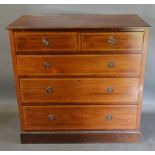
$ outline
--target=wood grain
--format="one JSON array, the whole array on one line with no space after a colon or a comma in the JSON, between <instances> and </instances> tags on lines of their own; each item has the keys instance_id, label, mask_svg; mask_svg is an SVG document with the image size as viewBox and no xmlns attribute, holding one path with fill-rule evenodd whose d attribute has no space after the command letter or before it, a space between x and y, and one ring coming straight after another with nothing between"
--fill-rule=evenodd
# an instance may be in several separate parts
<instances>
[{"instance_id":1,"label":"wood grain","mask_svg":"<svg viewBox=\"0 0 155 155\"><path fill-rule=\"evenodd\" d=\"M18 103L22 133L21 138L22 143L33 143L73 142L77 143L82 142L136 142L140 140L140 129L141 111L144 80L144 72L146 56L148 33L149 25L136 15L58 15L56 16L23 16L8 26L10 39L11 50ZM50 121L48 115L54 115ZM50 65L50 67L45 67L45 63ZM111 62L113 67L108 67ZM94 133L89 133L90 130ZM108 121L106 118L110 118Z\"/></svg>"},{"instance_id":2,"label":"wood grain","mask_svg":"<svg viewBox=\"0 0 155 155\"><path fill-rule=\"evenodd\" d=\"M142 52L143 42L143 32L105 32L101 33L82 33L82 51L117 51L117 50L124 51L124 53L129 50L130 51L134 50L137 51ZM115 44L110 46L109 41L115 39Z\"/></svg>"},{"instance_id":3,"label":"wood grain","mask_svg":"<svg viewBox=\"0 0 155 155\"><path fill-rule=\"evenodd\" d=\"M9 37L11 50L12 62L13 66L14 78L16 86L16 91L18 106L19 115L20 123L21 130L23 130L24 126L23 113L21 103L21 99L22 101L21 97L21 93L19 83L19 79L17 71L17 63L15 51L14 35L14 32L11 30L9 30Z\"/></svg>"},{"instance_id":4,"label":"wood grain","mask_svg":"<svg viewBox=\"0 0 155 155\"><path fill-rule=\"evenodd\" d=\"M26 15L22 16L8 26L8 29L21 30L34 29L32 30L43 29L79 29L79 28L87 30L88 29L103 29L108 28L115 29L122 28L120 29L127 28L146 28L151 26L148 24L142 19L138 16L133 14L119 15L92 15L94 14L88 15L84 14L78 15L72 15L66 14L68 15L63 15L43 16L38 16Z\"/></svg>"},{"instance_id":5,"label":"wood grain","mask_svg":"<svg viewBox=\"0 0 155 155\"><path fill-rule=\"evenodd\" d=\"M145 30L144 35L144 43L143 47L144 45L143 52L141 67L141 72L139 89L138 104L137 119L137 129L140 129L141 125L141 112L142 106L143 96L144 82L144 78L145 68L146 60L147 48L148 34L148 30Z\"/></svg>"},{"instance_id":6,"label":"wood grain","mask_svg":"<svg viewBox=\"0 0 155 155\"><path fill-rule=\"evenodd\" d=\"M20 78L20 83L22 98L22 102L25 103L41 103L41 102L45 103L47 102L66 103L66 102L71 104L74 103L82 103L86 102L94 104L96 102L101 104L107 101L110 105L112 101L113 102L126 104L130 102L135 103L138 101L139 82L139 78L84 78L48 78L44 79L42 78L38 79L22 78L21 80ZM51 94L47 93L47 88L50 87L54 90ZM112 87L113 91L114 92L108 94L107 89Z\"/></svg>"},{"instance_id":7,"label":"wood grain","mask_svg":"<svg viewBox=\"0 0 155 155\"><path fill-rule=\"evenodd\" d=\"M57 51L76 51L78 47L77 42L77 33L75 32L16 32L15 35L16 51L24 51L28 52L35 51L51 51L52 53L52 50ZM42 42L44 39L49 41L49 45L45 46Z\"/></svg>"},{"instance_id":8,"label":"wood grain","mask_svg":"<svg viewBox=\"0 0 155 155\"><path fill-rule=\"evenodd\" d=\"M21 76L46 76L44 75L55 76L85 76L89 77L93 76L100 77L140 77L141 58L141 54L135 54L117 55L119 54L111 55L105 55L101 54L103 55L18 55L17 58L18 70L18 74ZM49 64L51 66L48 68L46 68L45 64ZM111 63L114 65L111 67L107 66Z\"/></svg>"},{"instance_id":9,"label":"wood grain","mask_svg":"<svg viewBox=\"0 0 155 155\"><path fill-rule=\"evenodd\" d=\"M136 118L137 106L133 105L129 106L112 106L114 105L106 106L99 106L91 105L93 106L87 106L52 106L54 107L48 106L25 106L23 107L25 123L25 131L42 131L63 130L102 130L109 129L113 130L118 129L135 129L136 127ZM54 120L50 120L48 119L48 115L52 115L54 116ZM107 120L107 119L108 114L112 116L112 120Z\"/></svg>"}]
</instances>

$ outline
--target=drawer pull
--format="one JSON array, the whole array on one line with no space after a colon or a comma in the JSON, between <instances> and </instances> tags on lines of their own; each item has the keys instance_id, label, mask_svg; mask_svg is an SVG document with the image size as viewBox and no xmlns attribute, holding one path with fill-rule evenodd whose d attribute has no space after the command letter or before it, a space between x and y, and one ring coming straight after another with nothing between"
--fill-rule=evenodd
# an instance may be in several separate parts
<instances>
[{"instance_id":1,"label":"drawer pull","mask_svg":"<svg viewBox=\"0 0 155 155\"><path fill-rule=\"evenodd\" d=\"M107 88L107 93L111 94L113 92L113 88L112 87L108 87L110 88Z\"/></svg>"},{"instance_id":2,"label":"drawer pull","mask_svg":"<svg viewBox=\"0 0 155 155\"><path fill-rule=\"evenodd\" d=\"M50 121L55 119L55 116L53 115L48 115L48 120L50 120Z\"/></svg>"},{"instance_id":3,"label":"drawer pull","mask_svg":"<svg viewBox=\"0 0 155 155\"><path fill-rule=\"evenodd\" d=\"M47 87L46 90L48 94L50 94L54 92L54 89L51 87Z\"/></svg>"},{"instance_id":4,"label":"drawer pull","mask_svg":"<svg viewBox=\"0 0 155 155\"><path fill-rule=\"evenodd\" d=\"M115 67L115 63L111 62L109 62L107 66L109 67L107 68L111 68Z\"/></svg>"},{"instance_id":5,"label":"drawer pull","mask_svg":"<svg viewBox=\"0 0 155 155\"><path fill-rule=\"evenodd\" d=\"M116 45L116 39L112 38L110 38L109 41L108 41L110 46L112 46Z\"/></svg>"},{"instance_id":6,"label":"drawer pull","mask_svg":"<svg viewBox=\"0 0 155 155\"><path fill-rule=\"evenodd\" d=\"M42 43L44 46L48 46L50 43L50 41L46 38L45 37L42 41Z\"/></svg>"},{"instance_id":7,"label":"drawer pull","mask_svg":"<svg viewBox=\"0 0 155 155\"><path fill-rule=\"evenodd\" d=\"M106 120L112 120L112 115L110 114L106 116Z\"/></svg>"},{"instance_id":8,"label":"drawer pull","mask_svg":"<svg viewBox=\"0 0 155 155\"><path fill-rule=\"evenodd\" d=\"M45 68L47 69L51 68L52 64L51 66L51 63L45 62L44 65Z\"/></svg>"}]
</instances>

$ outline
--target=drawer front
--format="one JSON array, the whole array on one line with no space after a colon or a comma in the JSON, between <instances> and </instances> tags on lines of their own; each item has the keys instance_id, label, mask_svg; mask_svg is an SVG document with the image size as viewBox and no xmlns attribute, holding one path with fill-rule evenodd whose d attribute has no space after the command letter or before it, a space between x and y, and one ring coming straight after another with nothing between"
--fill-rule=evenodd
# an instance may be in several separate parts
<instances>
[{"instance_id":1,"label":"drawer front","mask_svg":"<svg viewBox=\"0 0 155 155\"><path fill-rule=\"evenodd\" d=\"M93 76L102 76L121 77L125 76L132 77L139 77L140 75L141 58L141 54L127 54L123 55L118 55L67 55L58 55L60 56L50 55L46 56L42 55L34 56L36 55L23 55L17 56L18 72L19 75L73 75L78 76L76 75Z\"/></svg>"},{"instance_id":2,"label":"drawer front","mask_svg":"<svg viewBox=\"0 0 155 155\"><path fill-rule=\"evenodd\" d=\"M26 79L26 78L20 80L21 94L23 103L48 103L46 102L67 103L91 103L93 104L94 102L102 104L103 103L110 103L112 102L116 104L119 103L126 104L130 102L135 103L138 101L139 82L139 78L84 78L63 78L35 79Z\"/></svg>"},{"instance_id":3,"label":"drawer front","mask_svg":"<svg viewBox=\"0 0 155 155\"><path fill-rule=\"evenodd\" d=\"M15 43L16 51L24 51L28 52L33 51L69 51L71 50L76 51L77 49L77 33L71 32L59 32L55 33L50 32L46 33L40 32L27 32L23 33L19 32L16 32L15 35Z\"/></svg>"},{"instance_id":4,"label":"drawer front","mask_svg":"<svg viewBox=\"0 0 155 155\"><path fill-rule=\"evenodd\" d=\"M116 32L112 33L108 32L103 32L105 33L82 33L82 50L85 51L121 51L125 51L123 52L130 51L135 51L142 52L143 42L143 32Z\"/></svg>"},{"instance_id":5,"label":"drawer front","mask_svg":"<svg viewBox=\"0 0 155 155\"><path fill-rule=\"evenodd\" d=\"M135 129L136 127L136 118L137 106L133 105L127 106L112 106L92 105L86 106L87 105L83 106L31 106L24 106L23 109L24 122L25 130L30 131L37 131L64 130L98 130L107 129L111 130L124 129Z\"/></svg>"}]
</instances>

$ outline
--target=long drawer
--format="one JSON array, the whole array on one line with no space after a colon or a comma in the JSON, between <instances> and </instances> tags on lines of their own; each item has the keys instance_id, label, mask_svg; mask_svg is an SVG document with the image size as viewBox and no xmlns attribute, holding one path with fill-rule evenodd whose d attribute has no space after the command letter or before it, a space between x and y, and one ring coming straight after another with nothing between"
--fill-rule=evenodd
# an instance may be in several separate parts
<instances>
[{"instance_id":1,"label":"long drawer","mask_svg":"<svg viewBox=\"0 0 155 155\"><path fill-rule=\"evenodd\" d=\"M70 76L68 75L76 76L80 75L81 76L98 76L102 77L106 76L111 77L139 77L141 68L140 69L141 63L141 59L142 55L140 54L119 54L121 55L115 54L117 55L18 55L17 58L18 74L21 75L52 75L59 76L63 75Z\"/></svg>"},{"instance_id":2,"label":"long drawer","mask_svg":"<svg viewBox=\"0 0 155 155\"><path fill-rule=\"evenodd\" d=\"M41 52L48 51L58 51L56 52L63 51L76 51L78 47L77 34L76 32L16 32L14 36L15 36L15 43L16 51L24 51L25 53L29 53L33 51L43 51Z\"/></svg>"},{"instance_id":3,"label":"long drawer","mask_svg":"<svg viewBox=\"0 0 155 155\"><path fill-rule=\"evenodd\" d=\"M63 103L88 103L92 104L97 103L103 104L101 103L112 103L116 104L119 103L126 104L130 102L133 103L137 103L138 99L139 85L139 78L39 78L22 78L21 80L20 78L20 83L22 102L25 103L46 103L50 102Z\"/></svg>"},{"instance_id":4,"label":"long drawer","mask_svg":"<svg viewBox=\"0 0 155 155\"><path fill-rule=\"evenodd\" d=\"M142 32L105 32L101 33L82 33L82 51L123 51L124 53L127 51L133 51L142 52L143 44L143 37L144 33Z\"/></svg>"},{"instance_id":5,"label":"long drawer","mask_svg":"<svg viewBox=\"0 0 155 155\"><path fill-rule=\"evenodd\" d=\"M36 106L24 106L23 108L24 124L24 129L27 131L32 131L30 130L36 131L67 130L107 130L128 129L128 130L137 128L136 127L136 118L137 106L133 105L123 106L110 105L106 106L100 105L101 106L93 105L85 106Z\"/></svg>"}]
</instances>

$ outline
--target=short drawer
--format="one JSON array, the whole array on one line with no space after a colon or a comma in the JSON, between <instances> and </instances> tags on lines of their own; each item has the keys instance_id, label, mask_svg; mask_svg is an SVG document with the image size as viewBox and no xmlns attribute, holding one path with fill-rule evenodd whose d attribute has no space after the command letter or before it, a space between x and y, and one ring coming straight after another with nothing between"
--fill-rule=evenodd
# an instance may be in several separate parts
<instances>
[{"instance_id":1,"label":"short drawer","mask_svg":"<svg viewBox=\"0 0 155 155\"><path fill-rule=\"evenodd\" d=\"M137 52L142 52L143 44L143 32L113 32L115 33L109 32L105 32L101 33L82 33L82 50L85 51L123 51L124 53L128 51Z\"/></svg>"},{"instance_id":2,"label":"short drawer","mask_svg":"<svg viewBox=\"0 0 155 155\"><path fill-rule=\"evenodd\" d=\"M103 76L112 77L139 77L140 75L141 59L141 54L124 54L116 55L118 54L114 55L45 55L18 55L17 58L18 74L21 75L42 75L69 76L82 76L96 76L105 77Z\"/></svg>"},{"instance_id":3,"label":"short drawer","mask_svg":"<svg viewBox=\"0 0 155 155\"><path fill-rule=\"evenodd\" d=\"M127 106L116 106L110 105L106 106L100 105L88 105L90 106L84 105L86 106L33 106L23 106L24 127L26 131L41 131L62 130L102 130L107 129L111 130L124 129L130 130L131 129L135 129L136 127L136 120L137 106L133 105Z\"/></svg>"},{"instance_id":4,"label":"short drawer","mask_svg":"<svg viewBox=\"0 0 155 155\"><path fill-rule=\"evenodd\" d=\"M132 103L137 103L138 99L139 85L139 78L39 78L41 79L35 78L30 79L26 78L22 78L21 80L20 78L20 84L22 100L23 103L48 103L52 102L64 104L67 103L90 103L94 104L94 102L101 104L104 103L112 103L112 102L116 104L118 103L127 104L131 102Z\"/></svg>"},{"instance_id":5,"label":"short drawer","mask_svg":"<svg viewBox=\"0 0 155 155\"><path fill-rule=\"evenodd\" d=\"M70 51L70 50L75 51L77 50L77 33L71 32L22 32L17 32L14 34L15 38L15 43L16 51L23 51L27 52L36 51L67 51L65 50Z\"/></svg>"}]
</instances>

